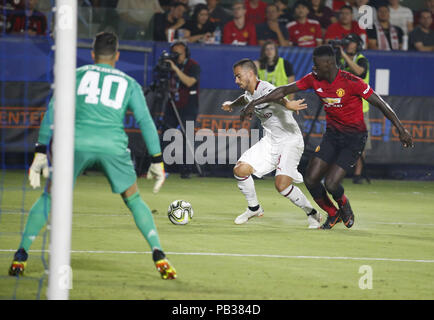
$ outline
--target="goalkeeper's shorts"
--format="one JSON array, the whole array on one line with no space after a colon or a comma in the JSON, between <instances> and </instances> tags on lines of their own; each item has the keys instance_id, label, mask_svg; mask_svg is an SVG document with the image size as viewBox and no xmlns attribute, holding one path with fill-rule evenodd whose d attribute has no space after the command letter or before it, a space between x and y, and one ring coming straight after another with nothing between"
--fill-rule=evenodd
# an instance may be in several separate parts
<instances>
[{"instance_id":1,"label":"goalkeeper's shorts","mask_svg":"<svg viewBox=\"0 0 434 320\"><path fill-rule=\"evenodd\" d=\"M113 193L121 193L125 191L134 184L137 178L133 163L131 157L130 151L127 148L122 155L114 155L103 153L95 153L76 150L74 156L74 180L88 168L95 168L101 170L105 175L109 181Z\"/></svg>"}]
</instances>

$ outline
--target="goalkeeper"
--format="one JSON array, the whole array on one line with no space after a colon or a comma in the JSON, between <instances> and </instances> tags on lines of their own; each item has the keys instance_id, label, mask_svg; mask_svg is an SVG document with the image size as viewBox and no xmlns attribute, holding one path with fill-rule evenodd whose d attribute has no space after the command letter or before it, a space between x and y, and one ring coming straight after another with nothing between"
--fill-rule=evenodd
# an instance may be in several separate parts
<instances>
[{"instance_id":1,"label":"goalkeeper","mask_svg":"<svg viewBox=\"0 0 434 320\"><path fill-rule=\"evenodd\" d=\"M132 111L141 131L152 159L147 178L155 177L154 194L159 191L165 179L164 167L159 139L156 128L150 114L141 88L135 80L114 67L119 57L117 36L109 32L102 32L94 38L92 57L95 63L78 68L76 74L76 102L74 164L74 180L88 167L98 167L103 171L110 183L113 193L119 193L134 217L137 226L151 247L153 260L163 279L176 279L176 271L166 258L162 249L151 211L141 198L136 182L137 178L128 148L128 139L124 130L123 121L127 108ZM51 182L49 178L45 191L31 208L19 248L15 254L13 262L9 270L10 275L22 275L26 266L28 251L35 238L46 223L51 202L50 190ZM36 147L35 157L29 171L30 185L35 188L40 186L40 173L48 177L47 147L51 139L52 132L51 127L53 116L53 101L51 99L47 113L42 122Z\"/></svg>"}]
</instances>

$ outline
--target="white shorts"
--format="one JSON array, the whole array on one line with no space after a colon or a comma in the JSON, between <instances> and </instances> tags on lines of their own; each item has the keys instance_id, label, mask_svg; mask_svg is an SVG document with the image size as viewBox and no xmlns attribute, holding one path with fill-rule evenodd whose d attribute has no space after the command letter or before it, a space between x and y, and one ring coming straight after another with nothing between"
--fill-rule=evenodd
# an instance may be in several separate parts
<instances>
[{"instance_id":1,"label":"white shorts","mask_svg":"<svg viewBox=\"0 0 434 320\"><path fill-rule=\"evenodd\" d=\"M252 166L254 170L254 175L259 178L275 170L276 170L275 176L284 175L291 177L295 183L303 183L303 178L301 174L298 170L299 163L304 150L304 146L303 137L277 145L271 144L268 139L264 137L249 149L242 154L238 161L246 163Z\"/></svg>"}]
</instances>

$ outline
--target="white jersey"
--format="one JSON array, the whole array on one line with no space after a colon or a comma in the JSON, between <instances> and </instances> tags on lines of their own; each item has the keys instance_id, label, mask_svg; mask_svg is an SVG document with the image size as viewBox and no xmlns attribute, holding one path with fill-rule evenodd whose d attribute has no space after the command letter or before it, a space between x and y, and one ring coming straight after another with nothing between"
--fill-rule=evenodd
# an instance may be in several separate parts
<instances>
[{"instance_id":1,"label":"white jersey","mask_svg":"<svg viewBox=\"0 0 434 320\"><path fill-rule=\"evenodd\" d=\"M265 132L264 136L267 137L272 144L280 144L288 141L288 139L293 140L299 140L303 141L302 133L297 123L293 117L293 112L281 105L276 103L267 103L255 106L255 114L260 120ZM248 101L264 96L275 88L271 83L260 80L258 83L253 94L247 91L245 92L245 96Z\"/></svg>"}]
</instances>

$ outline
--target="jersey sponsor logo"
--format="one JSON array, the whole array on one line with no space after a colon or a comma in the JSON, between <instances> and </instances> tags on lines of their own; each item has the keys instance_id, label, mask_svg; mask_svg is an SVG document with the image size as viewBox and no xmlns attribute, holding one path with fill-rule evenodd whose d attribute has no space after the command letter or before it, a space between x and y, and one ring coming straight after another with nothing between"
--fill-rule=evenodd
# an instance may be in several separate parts
<instances>
[{"instance_id":1,"label":"jersey sponsor logo","mask_svg":"<svg viewBox=\"0 0 434 320\"><path fill-rule=\"evenodd\" d=\"M337 89L336 94L339 95L337 96L341 98L342 97L345 95L345 90L341 88Z\"/></svg>"},{"instance_id":2,"label":"jersey sponsor logo","mask_svg":"<svg viewBox=\"0 0 434 320\"><path fill-rule=\"evenodd\" d=\"M323 104L324 102L324 107L341 107L343 106L341 102L342 99L340 98L322 98Z\"/></svg>"}]
</instances>

